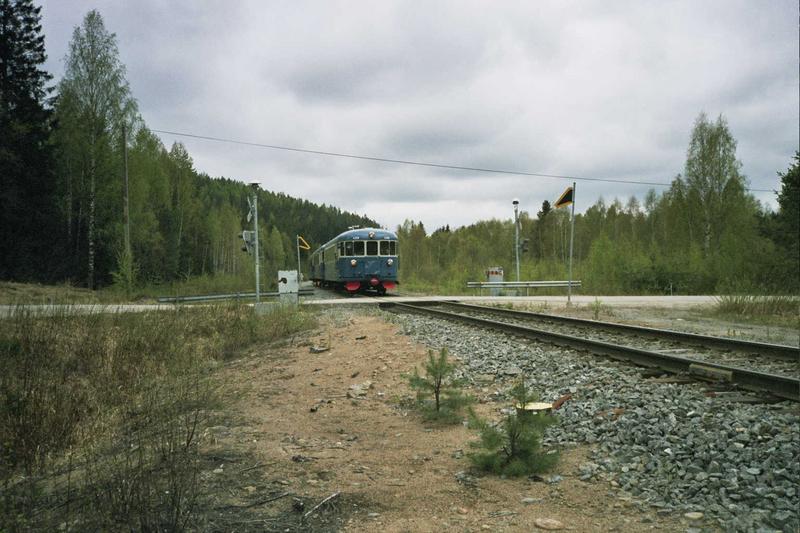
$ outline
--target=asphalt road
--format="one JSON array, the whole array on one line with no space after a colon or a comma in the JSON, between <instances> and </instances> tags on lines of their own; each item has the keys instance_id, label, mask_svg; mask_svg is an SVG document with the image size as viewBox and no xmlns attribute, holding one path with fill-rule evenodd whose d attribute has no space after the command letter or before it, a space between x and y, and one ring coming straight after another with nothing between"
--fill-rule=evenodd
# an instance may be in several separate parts
<instances>
[{"instance_id":1,"label":"asphalt road","mask_svg":"<svg viewBox=\"0 0 800 533\"><path fill-rule=\"evenodd\" d=\"M314 296L301 298L301 305L372 305L388 300L396 302L425 301L432 301L444 299L470 303L507 303L557 306L566 306L567 296L503 296L499 297L481 296L407 296L389 295L385 297L357 295L353 297L337 294L323 294L330 291L316 291ZM598 301L607 306L641 307L685 308L714 305L716 296L598 296L576 295L571 298L572 304L582 306L591 305ZM35 315L52 315L66 312L77 314L138 312L175 309L175 304L77 304L73 305L0 305L0 317L6 317L19 309Z\"/></svg>"}]
</instances>

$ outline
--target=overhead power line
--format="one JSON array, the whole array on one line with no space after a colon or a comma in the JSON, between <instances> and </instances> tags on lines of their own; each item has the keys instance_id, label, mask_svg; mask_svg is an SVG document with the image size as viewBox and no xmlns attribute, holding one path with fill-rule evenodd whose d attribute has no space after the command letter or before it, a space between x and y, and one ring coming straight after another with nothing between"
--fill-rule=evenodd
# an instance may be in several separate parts
<instances>
[{"instance_id":1,"label":"overhead power line","mask_svg":"<svg viewBox=\"0 0 800 533\"><path fill-rule=\"evenodd\" d=\"M152 132L211 141L278 150L335 157L388 163L445 169L509 175L516 175L558 179L630 184L669 187L671 183L616 179L612 178L600 178L562 175L542 173L456 165L379 157L301 148L267 144L179 132L155 129L151 129ZM771 190L760 189L746 189L753 192L775 192Z\"/></svg>"}]
</instances>

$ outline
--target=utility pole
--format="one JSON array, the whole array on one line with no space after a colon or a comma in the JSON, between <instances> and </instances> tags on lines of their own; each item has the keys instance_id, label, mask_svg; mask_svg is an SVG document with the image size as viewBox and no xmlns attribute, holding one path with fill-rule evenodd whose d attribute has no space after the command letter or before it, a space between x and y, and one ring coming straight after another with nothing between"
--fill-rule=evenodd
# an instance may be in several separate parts
<instances>
[{"instance_id":1,"label":"utility pole","mask_svg":"<svg viewBox=\"0 0 800 533\"><path fill-rule=\"evenodd\" d=\"M126 125L123 122L122 131L123 135L124 161L124 241L125 253L130 260L131 257L130 225L129 208L129 191L128 168L128 158L127 135Z\"/></svg>"},{"instance_id":2,"label":"utility pole","mask_svg":"<svg viewBox=\"0 0 800 533\"><path fill-rule=\"evenodd\" d=\"M573 182L571 212L571 224L570 247L569 255L568 280L568 300L567 304L570 305L571 301L572 273L573 250L574 234L574 227L575 217L574 212L576 196L576 183Z\"/></svg>"},{"instance_id":3,"label":"utility pole","mask_svg":"<svg viewBox=\"0 0 800 533\"><path fill-rule=\"evenodd\" d=\"M253 190L253 193L251 203L251 209L253 214L254 224L255 246L254 244L255 260L256 295L256 303L260 302L260 261L259 246L258 225L257 192L259 187L258 183L255 182L250 184Z\"/></svg>"},{"instance_id":4,"label":"utility pole","mask_svg":"<svg viewBox=\"0 0 800 533\"><path fill-rule=\"evenodd\" d=\"M301 283L301 273L300 250L300 235L296 235L296 239L297 263L297 272L298 288Z\"/></svg>"},{"instance_id":5,"label":"utility pole","mask_svg":"<svg viewBox=\"0 0 800 533\"><path fill-rule=\"evenodd\" d=\"M520 280L519 250L519 219L518 210L519 200L515 198L512 202L514 209L515 238L515 247L516 269L516 281L519 282Z\"/></svg>"}]
</instances>

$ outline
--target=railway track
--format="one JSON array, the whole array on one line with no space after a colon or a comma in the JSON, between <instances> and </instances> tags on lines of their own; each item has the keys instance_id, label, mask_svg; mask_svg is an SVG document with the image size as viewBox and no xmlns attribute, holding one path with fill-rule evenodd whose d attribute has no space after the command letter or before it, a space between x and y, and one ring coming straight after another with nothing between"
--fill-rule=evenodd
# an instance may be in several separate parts
<instances>
[{"instance_id":1,"label":"railway track","mask_svg":"<svg viewBox=\"0 0 800 533\"><path fill-rule=\"evenodd\" d=\"M391 302L384 302L381 307L429 315L491 329L630 362L640 366L660 369L671 373L687 375L697 379L729 383L745 389L769 393L782 398L800 402L800 350L794 347L715 337L587 320L449 302L436 304L459 310L455 313L426 305ZM545 329L530 327L530 321L547 324ZM692 351L692 357L676 354L676 350ZM760 359L762 367L757 370L752 368ZM487 314L500 320L485 318ZM625 344L620 344L620 337L624 338Z\"/></svg>"}]
</instances>

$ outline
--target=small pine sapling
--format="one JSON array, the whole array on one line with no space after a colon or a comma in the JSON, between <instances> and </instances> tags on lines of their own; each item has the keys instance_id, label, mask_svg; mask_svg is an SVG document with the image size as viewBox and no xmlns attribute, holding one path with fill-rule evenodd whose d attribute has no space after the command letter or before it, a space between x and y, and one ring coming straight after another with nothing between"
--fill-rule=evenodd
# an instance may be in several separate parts
<instances>
[{"instance_id":1,"label":"small pine sapling","mask_svg":"<svg viewBox=\"0 0 800 533\"><path fill-rule=\"evenodd\" d=\"M463 383L452 376L456 366L447 360L448 353L447 348L442 348L437 358L431 349L428 353L428 360L424 367L425 375L421 376L416 368L412 375L408 377L411 388L417 390L417 401L425 418L447 423L458 423L463 409L473 402L473 398L461 390Z\"/></svg>"},{"instance_id":2,"label":"small pine sapling","mask_svg":"<svg viewBox=\"0 0 800 533\"><path fill-rule=\"evenodd\" d=\"M468 455L474 466L481 470L501 475L515 477L543 472L552 467L558 459L558 454L541 451L541 439L545 429L556 422L555 418L543 412L535 413L526 412L524 408L528 403L536 401L538 397L526 388L524 378L510 390L517 408L515 413L508 414L499 424L493 425L474 416L470 424L480 432L480 440L471 445L482 450Z\"/></svg>"}]
</instances>

